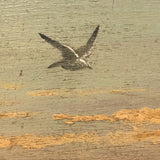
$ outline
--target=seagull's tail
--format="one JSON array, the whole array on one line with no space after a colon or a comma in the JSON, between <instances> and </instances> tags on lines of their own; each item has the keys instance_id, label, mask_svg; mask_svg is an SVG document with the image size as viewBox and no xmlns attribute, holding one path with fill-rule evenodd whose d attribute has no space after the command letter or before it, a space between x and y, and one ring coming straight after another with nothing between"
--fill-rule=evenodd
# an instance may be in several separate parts
<instances>
[{"instance_id":1,"label":"seagull's tail","mask_svg":"<svg viewBox=\"0 0 160 160\"><path fill-rule=\"evenodd\" d=\"M47 67L50 68L51 68L59 66L64 62L62 61L57 61L59 62L55 62L49 66Z\"/></svg>"}]
</instances>

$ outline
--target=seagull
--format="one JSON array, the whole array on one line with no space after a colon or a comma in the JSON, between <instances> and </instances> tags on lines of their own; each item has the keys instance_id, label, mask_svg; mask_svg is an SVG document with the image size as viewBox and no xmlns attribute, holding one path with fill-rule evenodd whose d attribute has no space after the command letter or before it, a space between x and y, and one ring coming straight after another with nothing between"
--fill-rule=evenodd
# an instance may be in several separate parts
<instances>
[{"instance_id":1,"label":"seagull","mask_svg":"<svg viewBox=\"0 0 160 160\"><path fill-rule=\"evenodd\" d=\"M52 64L47 67L50 68L60 66L65 69L67 70L71 70L71 71L83 69L87 68L92 69L92 68L88 62L87 62L86 58L90 56L91 54L91 52L90 51L93 46L93 44L97 36L99 29L99 24L95 29L91 36L85 45L80 47L81 48L75 49L71 48L70 46L64 45L59 42L48 37L43 34L39 33L40 37L44 39L45 41L49 43L54 47L61 51L63 59L59 61L55 62Z\"/></svg>"}]
</instances>

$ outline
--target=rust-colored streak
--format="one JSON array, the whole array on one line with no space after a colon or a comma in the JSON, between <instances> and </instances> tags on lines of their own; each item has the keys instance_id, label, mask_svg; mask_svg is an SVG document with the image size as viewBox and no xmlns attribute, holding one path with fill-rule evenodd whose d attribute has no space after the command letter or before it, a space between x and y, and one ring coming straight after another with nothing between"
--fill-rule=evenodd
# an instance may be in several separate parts
<instances>
[{"instance_id":1,"label":"rust-colored streak","mask_svg":"<svg viewBox=\"0 0 160 160\"><path fill-rule=\"evenodd\" d=\"M43 148L47 146L60 145L69 143L82 142L89 142L94 143L99 141L101 139L96 134L92 133L89 133L85 132L87 133L75 134L76 133L70 134L65 134L61 136L58 135L54 136L42 136L30 135L26 135L11 137L7 137L1 136L0 139L0 148L10 147L17 146L21 146L26 149L30 149L33 148L38 149Z\"/></svg>"},{"instance_id":2,"label":"rust-colored streak","mask_svg":"<svg viewBox=\"0 0 160 160\"><path fill-rule=\"evenodd\" d=\"M0 118L21 118L32 117L41 113L36 112L35 113L29 112L1 112L0 114Z\"/></svg>"},{"instance_id":3,"label":"rust-colored streak","mask_svg":"<svg viewBox=\"0 0 160 160\"><path fill-rule=\"evenodd\" d=\"M135 138L138 140L142 140L148 138L157 138L155 137L160 138L160 130L156 130L156 131L145 132L141 133L137 133L134 137Z\"/></svg>"},{"instance_id":4,"label":"rust-colored streak","mask_svg":"<svg viewBox=\"0 0 160 160\"><path fill-rule=\"evenodd\" d=\"M23 87L20 85L13 84L9 83L2 83L0 84L0 88L1 88L9 90L14 90L21 89Z\"/></svg>"},{"instance_id":5,"label":"rust-colored streak","mask_svg":"<svg viewBox=\"0 0 160 160\"><path fill-rule=\"evenodd\" d=\"M62 96L66 97L73 96L87 96L99 94L105 94L110 93L117 94L121 94L133 92L143 92L146 90L144 89L134 89L115 90L99 89L52 89L48 90L42 90L29 92L28 94L32 96L54 96L52 95L58 96Z\"/></svg>"},{"instance_id":6,"label":"rust-colored streak","mask_svg":"<svg viewBox=\"0 0 160 160\"><path fill-rule=\"evenodd\" d=\"M104 115L100 115L86 116L78 115L72 116L74 115L60 114L55 114L53 115L53 119L60 120L65 120L65 123L68 124L72 124L76 122L81 122L98 121L118 121L123 120L133 122L138 124L147 123L145 122L151 123L160 124L160 108L153 109L145 107L146 108L136 109L124 109L112 114L111 116Z\"/></svg>"}]
</instances>

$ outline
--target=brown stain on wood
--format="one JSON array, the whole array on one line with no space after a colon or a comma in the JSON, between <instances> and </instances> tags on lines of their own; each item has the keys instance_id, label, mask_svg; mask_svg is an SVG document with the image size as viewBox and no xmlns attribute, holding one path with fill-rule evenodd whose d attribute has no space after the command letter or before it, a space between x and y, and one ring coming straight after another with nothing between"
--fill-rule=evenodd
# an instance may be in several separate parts
<instances>
[{"instance_id":1,"label":"brown stain on wood","mask_svg":"<svg viewBox=\"0 0 160 160\"><path fill-rule=\"evenodd\" d=\"M58 120L65 120L63 121L67 124L73 124L77 122L81 122L98 121L109 121L113 122L114 121L118 121L123 120L133 122L137 124L149 123L154 124L160 124L160 108L153 109L145 107L146 108L136 109L123 109L119 111L114 113L110 116L104 115L91 115L93 116L85 115L86 116L80 115L75 115L59 114L55 114L53 115L53 119Z\"/></svg>"},{"instance_id":2,"label":"brown stain on wood","mask_svg":"<svg viewBox=\"0 0 160 160\"><path fill-rule=\"evenodd\" d=\"M157 131L152 131L140 133L138 133L133 137L136 139L140 141L141 140L143 140L149 138L159 138L160 136L160 130L155 130Z\"/></svg>"}]
</instances>

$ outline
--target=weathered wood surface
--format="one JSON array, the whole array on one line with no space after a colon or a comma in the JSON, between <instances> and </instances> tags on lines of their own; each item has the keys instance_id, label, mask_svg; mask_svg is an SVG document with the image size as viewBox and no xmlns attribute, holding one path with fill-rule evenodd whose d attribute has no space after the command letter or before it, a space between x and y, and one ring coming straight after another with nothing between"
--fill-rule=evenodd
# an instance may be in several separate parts
<instances>
[{"instance_id":1,"label":"weathered wood surface","mask_svg":"<svg viewBox=\"0 0 160 160\"><path fill-rule=\"evenodd\" d=\"M159 89L160 85L160 16L160 4L159 0L115 0L101 1L90 0L82 1L62 0L46 1L38 0L16 0L8 1L0 0L0 110L0 160L26 160L30 159L35 160L66 160L70 159L75 160L92 160L96 159L101 160L159 160L160 155L159 151L160 137L160 111L159 107L160 101L160 93ZM61 58L59 51L43 41L37 33L43 33L65 44L68 44L76 48L84 44L88 39L90 35L99 23L100 29L93 51L93 55L88 59L92 65L93 70L67 71L59 67L51 69L46 68L52 63Z\"/></svg>"}]
</instances>

